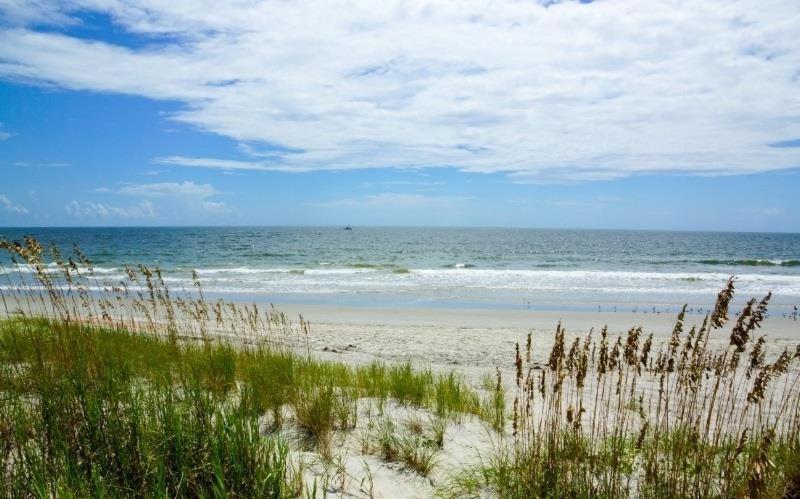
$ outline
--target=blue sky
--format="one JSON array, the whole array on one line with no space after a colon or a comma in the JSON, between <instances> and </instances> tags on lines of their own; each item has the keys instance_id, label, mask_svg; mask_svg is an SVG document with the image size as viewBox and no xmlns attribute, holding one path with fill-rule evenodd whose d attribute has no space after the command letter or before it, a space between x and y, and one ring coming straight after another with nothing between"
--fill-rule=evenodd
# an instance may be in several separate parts
<instances>
[{"instance_id":1,"label":"blue sky","mask_svg":"<svg viewBox=\"0 0 800 499\"><path fill-rule=\"evenodd\" d=\"M376 10L373 2L349 1L346 10L329 2L257 2L107 1L31 2L0 0L0 226L151 225L439 225L777 231L800 232L800 49L795 39L800 27L800 5L793 1L719 3L614 1L578 2L388 2Z\"/></svg>"}]
</instances>

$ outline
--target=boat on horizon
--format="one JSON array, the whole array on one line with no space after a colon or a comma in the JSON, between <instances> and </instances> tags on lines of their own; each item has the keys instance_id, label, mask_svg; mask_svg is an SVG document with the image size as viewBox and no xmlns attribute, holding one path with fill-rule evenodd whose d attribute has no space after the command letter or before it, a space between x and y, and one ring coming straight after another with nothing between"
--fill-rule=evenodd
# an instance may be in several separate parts
<instances>
[{"instance_id":1,"label":"boat on horizon","mask_svg":"<svg viewBox=\"0 0 800 499\"><path fill-rule=\"evenodd\" d=\"M344 230L349 231L353 230L351 226L350 228L349 224L348 226L346 226L345 225Z\"/></svg>"}]
</instances>

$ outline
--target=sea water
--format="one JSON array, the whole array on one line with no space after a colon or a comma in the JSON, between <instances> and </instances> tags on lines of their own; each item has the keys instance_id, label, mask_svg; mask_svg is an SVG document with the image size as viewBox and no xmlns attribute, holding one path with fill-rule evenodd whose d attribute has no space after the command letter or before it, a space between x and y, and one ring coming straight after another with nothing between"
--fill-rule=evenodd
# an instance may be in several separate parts
<instances>
[{"instance_id":1,"label":"sea water","mask_svg":"<svg viewBox=\"0 0 800 499\"><path fill-rule=\"evenodd\" d=\"M656 313L675 312L686 302L695 312L707 309L729 276L736 275L737 302L773 291L772 313L791 315L800 303L800 234L475 228L404 228L356 227L351 230L325 227L182 227L166 228L0 228L0 237L20 241L24 235L32 235L45 244L57 244L66 255L75 243L90 257L98 280L91 283L97 290L125 279L124 267L141 264L160 267L168 286L175 291L192 289L192 270L196 271L207 295L237 300L283 303L318 303L350 306L515 308L554 310L634 311ZM0 255L0 287L14 286L30 269L12 263L6 255Z\"/></svg>"}]
</instances>

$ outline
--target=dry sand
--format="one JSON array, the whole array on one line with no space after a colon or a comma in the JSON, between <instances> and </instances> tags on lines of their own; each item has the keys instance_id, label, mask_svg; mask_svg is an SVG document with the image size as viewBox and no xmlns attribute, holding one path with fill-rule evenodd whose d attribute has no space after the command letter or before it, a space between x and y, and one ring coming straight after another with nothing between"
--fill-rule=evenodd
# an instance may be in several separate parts
<instances>
[{"instance_id":1,"label":"dry sand","mask_svg":"<svg viewBox=\"0 0 800 499\"><path fill-rule=\"evenodd\" d=\"M512 369L515 342L524 343L528 333L533 332L534 361L542 362L549 353L556 325L560 322L570 336L587 334L593 327L596 335L607 324L610 336L622 335L632 327L643 326L645 334L654 333L654 349L671 334L677 314L590 312L551 312L514 310L350 308L333 306L276 304L277 308L292 316L300 314L311 322L311 347L316 354L327 359L359 363L377 360L392 362L409 361L421 367L430 367L435 370L458 370L474 382L497 368ZM800 321L782 317L769 317L758 334L767 334L773 352L800 342ZM712 335L711 343L722 347L730 340L725 329ZM702 323L703 315L687 313L686 327Z\"/></svg>"}]
</instances>

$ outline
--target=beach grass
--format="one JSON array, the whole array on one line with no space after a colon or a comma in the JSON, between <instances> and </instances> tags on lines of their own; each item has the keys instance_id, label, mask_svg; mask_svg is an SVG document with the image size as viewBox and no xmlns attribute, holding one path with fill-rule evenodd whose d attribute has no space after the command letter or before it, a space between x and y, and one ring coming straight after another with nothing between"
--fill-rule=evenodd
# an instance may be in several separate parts
<instances>
[{"instance_id":1,"label":"beach grass","mask_svg":"<svg viewBox=\"0 0 800 499\"><path fill-rule=\"evenodd\" d=\"M758 301L752 298L731 322L727 311L735 289L733 277L719 294L714 311L698 326L684 331L685 309L680 313L669 341L657 350L653 348L653 336L644 337L641 327L631 328L626 335L612 340L603 328L598 342L592 333L569 342L560 324L546 366L531 363L532 338L529 334L526 345L517 344L513 361L516 373L511 414L511 435L496 446L492 455L481 464L456 474L445 489L452 496L489 494L504 497L795 497L800 490L800 345L767 355L765 336L754 337L766 315L770 294ZM709 349L709 336L725 334L729 340L727 349Z\"/></svg>"},{"instance_id":2,"label":"beach grass","mask_svg":"<svg viewBox=\"0 0 800 499\"><path fill-rule=\"evenodd\" d=\"M734 279L720 293L712 313L698 326L687 326L685 310L679 314L671 336L658 344L638 326L616 339L605 330L571 338L559 324L546 363L535 363L532 352L537 348L531 335L509 356L510 378L505 380L500 368L475 388L456 373L438 373L406 363L351 365L317 359L309 349L310 324L300 316L296 322L274 308L206 301L198 279L191 295L173 295L158 270L143 266L127 269L127 281L102 285L93 274L91 261L77 249L71 259L28 238L23 244L1 242L15 263L30 269L0 291L6 319L0 320L0 479L3 496L209 496L274 497L316 496L347 489L347 472L340 444L350 436L360 440L360 451L422 477L434 476L451 425L478 420L492 436L493 448L475 463L437 475L436 493L443 496L554 497L795 497L800 488L800 347L770 352L765 337L756 335L766 315L770 296L748 302L732 319L729 315ZM309 481L303 455L317 455L326 472ZM708 338L725 336L727 348L711 348ZM368 488L374 494L373 470L364 461Z\"/></svg>"},{"instance_id":3,"label":"beach grass","mask_svg":"<svg viewBox=\"0 0 800 499\"><path fill-rule=\"evenodd\" d=\"M361 366L316 360L308 350L309 324L301 317L296 324L278 310L205 301L198 281L194 299L173 297L157 270L142 266L126 270L130 281L101 293L90 293L91 262L78 251L81 266L28 240L25 247L3 243L14 259L30 266L35 281L25 281L25 275L8 291L1 291L7 319L0 321L0 435L4 451L0 463L4 496L117 495L282 497L314 493L315 481L307 491L302 466L290 460L290 449L297 447L315 452L328 462L333 461L332 434L356 429L361 399L382 409L389 402L437 414L445 427L446 420L479 413L479 395L455 374L437 375L407 364L390 365L376 362ZM423 474L431 467L425 444L405 436L395 442L411 468ZM293 439L283 430L289 427L303 438Z\"/></svg>"},{"instance_id":4,"label":"beach grass","mask_svg":"<svg viewBox=\"0 0 800 499\"><path fill-rule=\"evenodd\" d=\"M361 367L319 361L268 346L237 347L226 342L175 342L171 337L39 318L17 318L0 322L0 431L6 452L0 463L8 493L14 496L59 494L66 491L79 495L211 495L222 492L245 496L291 496L287 439L277 430L288 423L305 437L305 445L325 458L332 458L331 443L333 432L355 429L359 399L380 399L427 409L444 417L477 410L476 395L455 376L437 376L428 371L413 371L409 365L389 366L375 363ZM431 467L428 439L392 436L389 444L410 468L424 474Z\"/></svg>"},{"instance_id":5,"label":"beach grass","mask_svg":"<svg viewBox=\"0 0 800 499\"><path fill-rule=\"evenodd\" d=\"M0 463L6 495L11 497L46 496L216 495L224 491L238 496L286 496L287 447L282 438L262 435L258 418L250 416L243 406L222 402L231 385L224 350L183 349L164 340L121 331L70 325L48 320L18 319L0 323L1 363L0 433L5 448Z\"/></svg>"}]
</instances>

